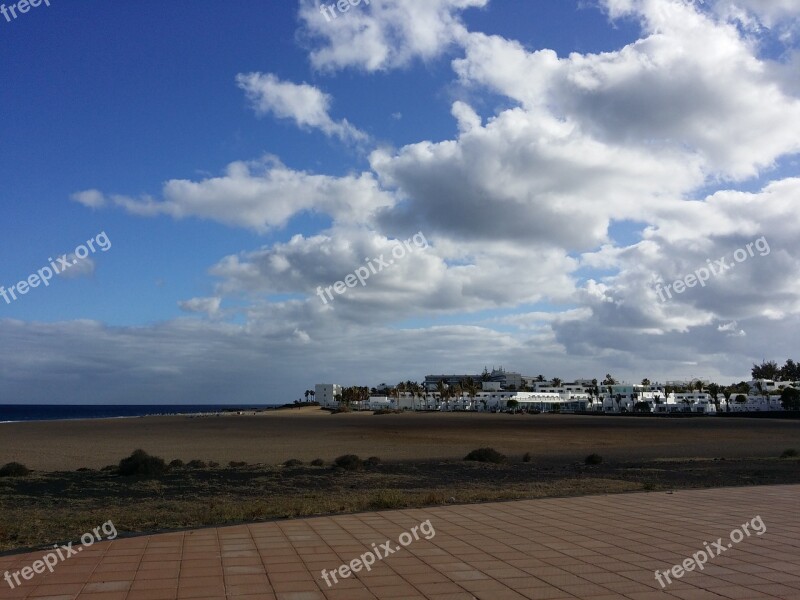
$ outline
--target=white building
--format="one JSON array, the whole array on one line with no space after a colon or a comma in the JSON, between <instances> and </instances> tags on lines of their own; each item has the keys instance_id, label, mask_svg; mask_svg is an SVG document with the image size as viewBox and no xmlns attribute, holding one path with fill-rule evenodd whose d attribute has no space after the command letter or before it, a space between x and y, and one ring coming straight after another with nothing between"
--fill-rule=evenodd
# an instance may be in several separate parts
<instances>
[{"instance_id":1,"label":"white building","mask_svg":"<svg viewBox=\"0 0 800 600\"><path fill-rule=\"evenodd\" d=\"M314 400L319 403L321 407L334 407L338 406L338 402L337 398L342 394L342 386L337 384L316 384Z\"/></svg>"}]
</instances>

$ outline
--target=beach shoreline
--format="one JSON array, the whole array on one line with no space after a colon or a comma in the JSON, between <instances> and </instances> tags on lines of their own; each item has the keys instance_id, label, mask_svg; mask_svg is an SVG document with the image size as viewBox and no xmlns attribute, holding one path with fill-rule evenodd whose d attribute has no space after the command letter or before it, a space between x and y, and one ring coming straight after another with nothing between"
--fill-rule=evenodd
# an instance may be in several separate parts
<instances>
[{"instance_id":1,"label":"beach shoreline","mask_svg":"<svg viewBox=\"0 0 800 600\"><path fill-rule=\"evenodd\" d=\"M364 457L376 455L385 460L402 461L460 459L474 448L491 446L509 455L530 453L540 458L579 459L593 452L621 459L692 458L728 457L733 458L778 456L785 448L800 447L800 421L764 419L627 419L616 417L565 415L524 415L453 413L423 413L376 415L367 412L335 414L313 406L295 409L273 410L252 414L192 415L4 423L0 428L0 464L16 460L31 469L49 471L88 468L98 469L114 464L139 447L166 460L243 461L252 464L279 464L292 458L307 461L319 458L329 461L339 455L353 453Z\"/></svg>"}]
</instances>

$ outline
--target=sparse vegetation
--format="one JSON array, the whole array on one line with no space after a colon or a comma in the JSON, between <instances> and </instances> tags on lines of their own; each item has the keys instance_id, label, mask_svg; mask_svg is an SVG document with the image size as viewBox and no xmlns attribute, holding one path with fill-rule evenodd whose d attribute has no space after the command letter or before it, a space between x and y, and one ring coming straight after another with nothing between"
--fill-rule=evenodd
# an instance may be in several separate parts
<instances>
[{"instance_id":1,"label":"sparse vegetation","mask_svg":"<svg viewBox=\"0 0 800 600\"><path fill-rule=\"evenodd\" d=\"M335 465L343 469L352 471L361 469L363 465L363 461L356 455L348 454L350 455L343 455L336 458L334 462Z\"/></svg>"},{"instance_id":2,"label":"sparse vegetation","mask_svg":"<svg viewBox=\"0 0 800 600\"><path fill-rule=\"evenodd\" d=\"M283 463L284 468L285 467L291 467L302 466L303 464L304 463L300 460L296 459L289 459Z\"/></svg>"},{"instance_id":3,"label":"sparse vegetation","mask_svg":"<svg viewBox=\"0 0 800 600\"><path fill-rule=\"evenodd\" d=\"M189 468L194 469L203 469L208 468L208 465L203 461L201 460L196 459L189 461L186 466Z\"/></svg>"},{"instance_id":4,"label":"sparse vegetation","mask_svg":"<svg viewBox=\"0 0 800 600\"><path fill-rule=\"evenodd\" d=\"M325 463L323 459L318 458L311 461L310 464L312 466L320 467L325 465Z\"/></svg>"},{"instance_id":5,"label":"sparse vegetation","mask_svg":"<svg viewBox=\"0 0 800 600\"><path fill-rule=\"evenodd\" d=\"M122 476L157 477L163 475L168 470L168 466L162 458L150 455L141 449L137 449L128 457L120 461L118 468L118 474Z\"/></svg>"},{"instance_id":6,"label":"sparse vegetation","mask_svg":"<svg viewBox=\"0 0 800 600\"><path fill-rule=\"evenodd\" d=\"M585 465L598 465L602 463L604 459L599 455L594 453L589 455L585 458Z\"/></svg>"},{"instance_id":7,"label":"sparse vegetation","mask_svg":"<svg viewBox=\"0 0 800 600\"><path fill-rule=\"evenodd\" d=\"M185 466L185 463L180 459L175 459L169 463L169 467L170 469L175 468L181 468Z\"/></svg>"},{"instance_id":8,"label":"sparse vegetation","mask_svg":"<svg viewBox=\"0 0 800 600\"><path fill-rule=\"evenodd\" d=\"M230 461L228 466L231 468L239 468L247 466L248 463L243 461Z\"/></svg>"},{"instance_id":9,"label":"sparse vegetation","mask_svg":"<svg viewBox=\"0 0 800 600\"><path fill-rule=\"evenodd\" d=\"M26 476L30 474L30 470L24 465L20 463L15 462L11 462L6 464L0 468L0 477L21 477Z\"/></svg>"},{"instance_id":10,"label":"sparse vegetation","mask_svg":"<svg viewBox=\"0 0 800 600\"><path fill-rule=\"evenodd\" d=\"M531 462L532 458L532 456L530 452L526 452L522 459L523 463L527 463Z\"/></svg>"},{"instance_id":11,"label":"sparse vegetation","mask_svg":"<svg viewBox=\"0 0 800 600\"><path fill-rule=\"evenodd\" d=\"M799 454L797 450L792 448L793 449L788 449L784 450L780 457L781 459L797 457Z\"/></svg>"},{"instance_id":12,"label":"sparse vegetation","mask_svg":"<svg viewBox=\"0 0 800 600\"><path fill-rule=\"evenodd\" d=\"M507 459L506 456L491 448L480 448L472 451L463 459L466 461L474 461L498 464L505 463Z\"/></svg>"},{"instance_id":13,"label":"sparse vegetation","mask_svg":"<svg viewBox=\"0 0 800 600\"><path fill-rule=\"evenodd\" d=\"M379 457L375 456L371 456L364 461L365 466L371 466L369 467L375 466L381 463L381 459Z\"/></svg>"},{"instance_id":14,"label":"sparse vegetation","mask_svg":"<svg viewBox=\"0 0 800 600\"><path fill-rule=\"evenodd\" d=\"M288 477L280 465L250 464L246 473L231 469L175 470L158 479L110 476L106 472L42 471L38 469L25 478L0 477L0 551L54 544L106 519L125 524L128 534L257 522L265 519L288 518L395 508L420 508L433 505L630 492L651 489L657 490L800 483L800 473L794 460L777 460L780 449L771 458L719 461L671 460L667 468L662 460L603 463L593 468L533 451L532 463L537 465L535 481L531 479L531 468L515 460L493 465L462 461L382 462L380 468L368 468L345 472L340 469L296 469Z\"/></svg>"}]
</instances>

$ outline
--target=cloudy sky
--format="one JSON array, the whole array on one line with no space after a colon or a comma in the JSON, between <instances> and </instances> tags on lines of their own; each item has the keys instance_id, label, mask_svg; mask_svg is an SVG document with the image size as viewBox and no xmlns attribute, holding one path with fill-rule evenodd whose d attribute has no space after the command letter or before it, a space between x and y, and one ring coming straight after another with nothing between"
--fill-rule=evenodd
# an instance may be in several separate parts
<instances>
[{"instance_id":1,"label":"cloudy sky","mask_svg":"<svg viewBox=\"0 0 800 600\"><path fill-rule=\"evenodd\" d=\"M12 18L0 18L0 105L4 109L0 137L1 284L6 291L63 256L78 263L51 281L0 301L0 403L274 403L294 400L317 382L374 385L443 372L477 372L495 366L544 376L659 380L700 377L728 383L745 379L754 360L796 358L800 315L800 0L378 0L323 15L316 0L274 2L53 0ZM711 265L717 271L699 286L685 277ZM329 287L360 271L366 285L345 286ZM78 249L105 233L110 248ZM663 291L680 278L693 287Z\"/></svg>"}]
</instances>

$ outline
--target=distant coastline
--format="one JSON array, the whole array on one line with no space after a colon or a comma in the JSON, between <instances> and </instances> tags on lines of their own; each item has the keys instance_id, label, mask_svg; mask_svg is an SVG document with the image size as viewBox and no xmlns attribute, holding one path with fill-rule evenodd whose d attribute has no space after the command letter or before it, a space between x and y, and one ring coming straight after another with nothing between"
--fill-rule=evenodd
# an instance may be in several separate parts
<instances>
[{"instance_id":1,"label":"distant coastline","mask_svg":"<svg viewBox=\"0 0 800 600\"><path fill-rule=\"evenodd\" d=\"M276 409L284 405L278 404L250 405L85 405L28 405L0 404L0 424L23 422L70 420L129 418L154 416L205 415L221 413L254 412Z\"/></svg>"}]
</instances>

